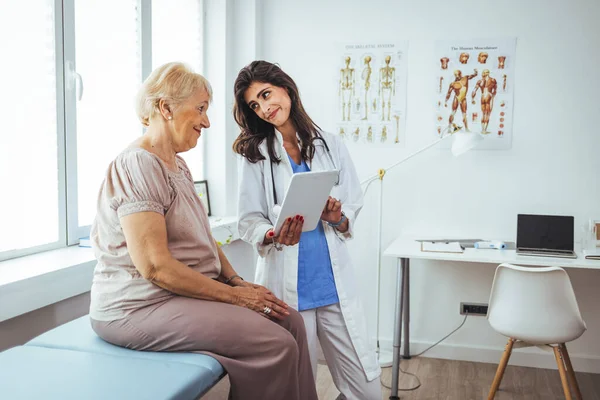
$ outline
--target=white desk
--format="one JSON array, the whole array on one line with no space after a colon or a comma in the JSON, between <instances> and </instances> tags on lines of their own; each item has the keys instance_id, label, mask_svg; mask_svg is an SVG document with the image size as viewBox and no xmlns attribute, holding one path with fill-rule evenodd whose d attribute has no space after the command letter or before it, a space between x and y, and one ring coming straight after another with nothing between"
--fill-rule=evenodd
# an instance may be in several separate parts
<instances>
[{"instance_id":1,"label":"white desk","mask_svg":"<svg viewBox=\"0 0 600 400\"><path fill-rule=\"evenodd\" d=\"M556 266L566 268L600 269L600 261L585 259L580 252L576 251L579 257L575 259L523 256L516 254L515 250L476 249L468 248L462 253L447 253L421 252L420 243L409 237L400 237L390 244L384 252L384 256L397 258L399 267L397 271L396 306L394 326L393 357L392 387L390 399L397 399L398 378L400 355L400 339L404 328L404 354L402 358L410 359L409 346L410 340L409 333L410 311L410 280L409 276L410 266L410 259L422 259L446 261L473 262L498 264L506 263L529 266Z\"/></svg>"}]
</instances>

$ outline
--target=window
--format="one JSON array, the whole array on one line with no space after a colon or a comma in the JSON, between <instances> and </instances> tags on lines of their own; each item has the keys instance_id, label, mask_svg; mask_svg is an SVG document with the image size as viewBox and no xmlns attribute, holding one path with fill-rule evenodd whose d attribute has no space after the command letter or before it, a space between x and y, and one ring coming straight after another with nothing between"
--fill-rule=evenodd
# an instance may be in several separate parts
<instances>
[{"instance_id":1,"label":"window","mask_svg":"<svg viewBox=\"0 0 600 400\"><path fill-rule=\"evenodd\" d=\"M86 235L95 215L97 195L108 164L130 143L142 134L142 127L135 114L134 98L142 80L141 73L140 8L137 0L106 0L100 1L74 0L74 20L65 22L67 30L74 33L73 40L66 42L65 51L67 86L67 119L74 123L67 125L68 132L73 132L68 142L76 152L69 160L76 160L76 165L69 165L73 180L77 181L77 193L69 192L70 242Z\"/></svg>"},{"instance_id":2,"label":"window","mask_svg":"<svg viewBox=\"0 0 600 400\"><path fill-rule=\"evenodd\" d=\"M202 72L203 0L179 0L175 2L164 0L32 0L25 2L13 2L0 13L0 45L3 61L0 65L0 74L3 78L3 95L0 100L0 114L3 122L0 128L0 208L4 213L0 227L0 260L77 243L80 237L87 236L95 213L97 194L109 162L128 144L142 134L142 127L135 114L134 97L143 79L142 72L147 73L160 64L170 61L182 61ZM201 146L185 156L195 178L202 179Z\"/></svg>"},{"instance_id":3,"label":"window","mask_svg":"<svg viewBox=\"0 0 600 400\"><path fill-rule=\"evenodd\" d=\"M0 130L0 209L4 212L0 228L0 256L10 250L13 256L23 254L26 248L41 250L62 245L61 229L64 219L60 209L60 181L58 125L58 101L55 35L55 12L53 0L36 0L29 2L12 2L10 7L4 6L0 15L0 46L3 60L0 64L0 75L2 79L3 93L0 100L0 113L3 122Z\"/></svg>"}]
</instances>

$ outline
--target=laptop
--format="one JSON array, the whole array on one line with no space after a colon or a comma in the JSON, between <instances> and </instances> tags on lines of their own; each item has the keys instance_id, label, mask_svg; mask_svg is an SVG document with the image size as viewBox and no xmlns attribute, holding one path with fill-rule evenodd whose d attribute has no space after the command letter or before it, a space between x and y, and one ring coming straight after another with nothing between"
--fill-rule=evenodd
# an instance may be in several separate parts
<instances>
[{"instance_id":1,"label":"laptop","mask_svg":"<svg viewBox=\"0 0 600 400\"><path fill-rule=\"evenodd\" d=\"M574 251L574 216L560 216L519 214L517 224L517 234L516 253L520 255L570 258L578 258Z\"/></svg>"}]
</instances>

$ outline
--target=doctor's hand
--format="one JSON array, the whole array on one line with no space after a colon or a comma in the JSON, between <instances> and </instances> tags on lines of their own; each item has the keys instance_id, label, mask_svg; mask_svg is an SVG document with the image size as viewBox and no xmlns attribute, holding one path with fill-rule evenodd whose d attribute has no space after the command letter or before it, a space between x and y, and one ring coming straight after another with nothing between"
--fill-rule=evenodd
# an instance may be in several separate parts
<instances>
[{"instance_id":1,"label":"doctor's hand","mask_svg":"<svg viewBox=\"0 0 600 400\"><path fill-rule=\"evenodd\" d=\"M342 218L342 205L340 201L330 196L323 210L321 215L321 219L325 221L330 223L335 224L339 223Z\"/></svg>"},{"instance_id":2,"label":"doctor's hand","mask_svg":"<svg viewBox=\"0 0 600 400\"><path fill-rule=\"evenodd\" d=\"M289 312L287 311L288 305L276 297L273 293L263 286L257 285L250 287L234 287L234 296L233 304L247 308L256 312L266 318L282 320L288 316Z\"/></svg>"},{"instance_id":3,"label":"doctor's hand","mask_svg":"<svg viewBox=\"0 0 600 400\"><path fill-rule=\"evenodd\" d=\"M304 219L301 215L297 215L294 217L290 217L285 220L278 236L274 236L274 232L271 228L266 234L263 243L264 245L271 243L276 242L280 244L290 246L298 244L301 236Z\"/></svg>"}]
</instances>

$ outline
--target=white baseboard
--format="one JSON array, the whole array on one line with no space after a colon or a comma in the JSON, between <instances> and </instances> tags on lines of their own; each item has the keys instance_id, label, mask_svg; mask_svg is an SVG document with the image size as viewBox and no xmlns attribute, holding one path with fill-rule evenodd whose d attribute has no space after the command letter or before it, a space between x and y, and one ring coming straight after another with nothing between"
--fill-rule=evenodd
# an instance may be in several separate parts
<instances>
[{"instance_id":1,"label":"white baseboard","mask_svg":"<svg viewBox=\"0 0 600 400\"><path fill-rule=\"evenodd\" d=\"M425 353L421 357L435 358L479 362L498 364L501 358L504 348L499 348L483 346L470 346L440 343ZM557 369L556 361L552 352L547 352L537 348L525 348L521 349L514 349L509 360L509 365L551 369ZM600 373L600 357L580 354L575 354L569 353L574 368L576 372L596 373ZM433 344L435 342L427 342L415 340L410 342L410 354L417 354ZM382 352L389 352L392 348L392 340L383 338L379 340Z\"/></svg>"}]
</instances>

